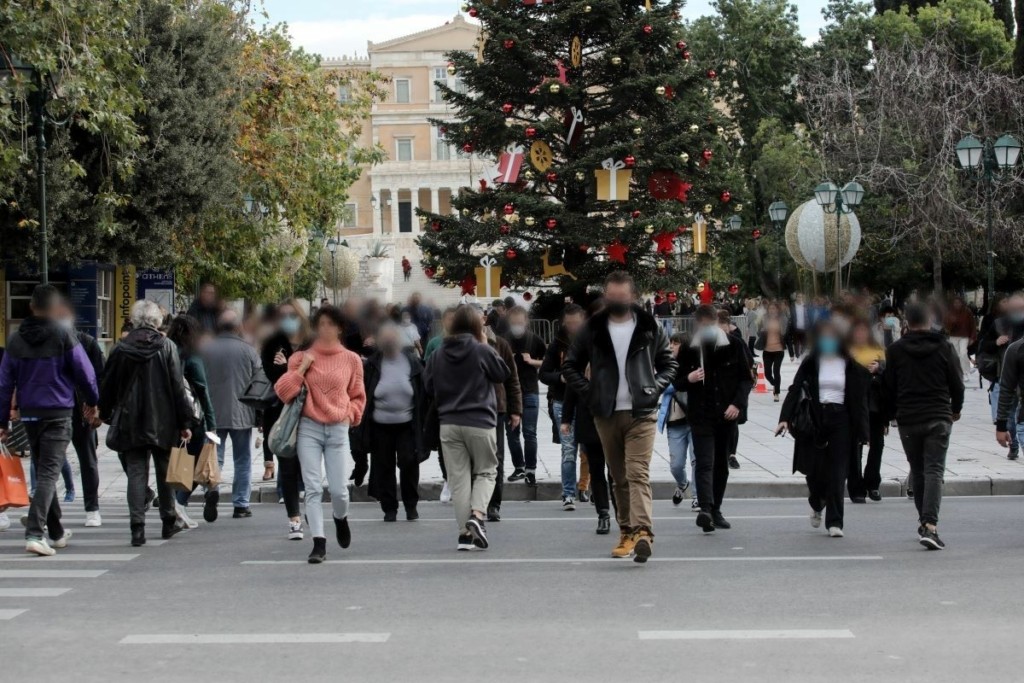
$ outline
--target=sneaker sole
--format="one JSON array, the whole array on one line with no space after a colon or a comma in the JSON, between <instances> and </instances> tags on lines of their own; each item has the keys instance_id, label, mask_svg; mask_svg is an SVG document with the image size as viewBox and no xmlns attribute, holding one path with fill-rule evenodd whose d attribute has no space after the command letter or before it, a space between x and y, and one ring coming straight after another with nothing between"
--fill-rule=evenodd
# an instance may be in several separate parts
<instances>
[{"instance_id":1,"label":"sneaker sole","mask_svg":"<svg viewBox=\"0 0 1024 683\"><path fill-rule=\"evenodd\" d=\"M322 558L319 557L315 558L308 558L307 561L308 564L320 564L324 562L326 558Z\"/></svg>"},{"instance_id":2,"label":"sneaker sole","mask_svg":"<svg viewBox=\"0 0 1024 683\"><path fill-rule=\"evenodd\" d=\"M459 543L457 546L457 551L466 552L473 551L477 549L475 545L471 544Z\"/></svg>"},{"instance_id":3,"label":"sneaker sole","mask_svg":"<svg viewBox=\"0 0 1024 683\"><path fill-rule=\"evenodd\" d=\"M46 550L27 547L25 548L27 553L41 557L50 557L56 555L56 551L48 552L44 551Z\"/></svg>"},{"instance_id":4,"label":"sneaker sole","mask_svg":"<svg viewBox=\"0 0 1024 683\"><path fill-rule=\"evenodd\" d=\"M302 533L295 532L297 533L288 533L288 540L295 541L301 541L304 537Z\"/></svg>"},{"instance_id":5,"label":"sneaker sole","mask_svg":"<svg viewBox=\"0 0 1024 683\"><path fill-rule=\"evenodd\" d=\"M650 542L646 539L640 539L634 547L633 555L634 562L642 564L647 562L652 554L652 548Z\"/></svg>"},{"instance_id":6,"label":"sneaker sole","mask_svg":"<svg viewBox=\"0 0 1024 683\"><path fill-rule=\"evenodd\" d=\"M487 549L489 544L485 534L480 527L478 522L472 518L467 524L467 527L472 537L474 547L481 549Z\"/></svg>"},{"instance_id":7,"label":"sneaker sole","mask_svg":"<svg viewBox=\"0 0 1024 683\"><path fill-rule=\"evenodd\" d=\"M702 529L706 533L714 532L716 527L713 523L711 515L708 513L701 511L696 518L696 525Z\"/></svg>"},{"instance_id":8,"label":"sneaker sole","mask_svg":"<svg viewBox=\"0 0 1024 683\"><path fill-rule=\"evenodd\" d=\"M921 538L918 542L928 550L942 550L944 547L936 543L933 539L927 538Z\"/></svg>"}]
</instances>

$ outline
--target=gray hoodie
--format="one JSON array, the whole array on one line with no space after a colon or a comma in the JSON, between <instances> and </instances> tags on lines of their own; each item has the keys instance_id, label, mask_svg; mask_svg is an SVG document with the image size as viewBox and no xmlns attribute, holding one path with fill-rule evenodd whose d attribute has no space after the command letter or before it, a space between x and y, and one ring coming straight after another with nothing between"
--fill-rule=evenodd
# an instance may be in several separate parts
<instances>
[{"instance_id":1,"label":"gray hoodie","mask_svg":"<svg viewBox=\"0 0 1024 683\"><path fill-rule=\"evenodd\" d=\"M503 383L508 377L509 369L506 364L488 344L481 343L468 334L461 334L445 338L440 348L428 359L423 375L424 386L428 396L433 397L437 407L440 424L445 424L494 429L497 423L497 406L494 388L494 383Z\"/></svg>"}]
</instances>

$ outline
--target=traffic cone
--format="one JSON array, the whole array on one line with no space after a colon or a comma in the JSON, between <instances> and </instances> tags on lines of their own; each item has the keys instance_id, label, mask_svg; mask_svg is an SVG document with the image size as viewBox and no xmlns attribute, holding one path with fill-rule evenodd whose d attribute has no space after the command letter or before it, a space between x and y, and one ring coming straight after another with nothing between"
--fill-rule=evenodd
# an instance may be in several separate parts
<instances>
[{"instance_id":1,"label":"traffic cone","mask_svg":"<svg viewBox=\"0 0 1024 683\"><path fill-rule=\"evenodd\" d=\"M764 371L764 363L758 363L757 370L757 382L756 384L755 393L764 394L770 393L769 391Z\"/></svg>"}]
</instances>

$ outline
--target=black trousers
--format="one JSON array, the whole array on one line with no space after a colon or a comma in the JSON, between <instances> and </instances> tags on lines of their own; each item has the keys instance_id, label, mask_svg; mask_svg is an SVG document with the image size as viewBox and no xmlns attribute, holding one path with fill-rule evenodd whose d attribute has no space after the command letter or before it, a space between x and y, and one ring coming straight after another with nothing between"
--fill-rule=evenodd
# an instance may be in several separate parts
<instances>
[{"instance_id":1,"label":"black trousers","mask_svg":"<svg viewBox=\"0 0 1024 683\"><path fill-rule=\"evenodd\" d=\"M76 414L72 421L72 441L80 466L80 474L85 511L90 512L99 510L98 492L99 482L98 461L97 457L98 437L95 429L85 424L81 416Z\"/></svg>"},{"instance_id":2,"label":"black trousers","mask_svg":"<svg viewBox=\"0 0 1024 683\"><path fill-rule=\"evenodd\" d=\"M728 457L738 436L738 425L734 422L723 421L713 425L711 433L696 433L692 434L695 462L695 476L697 480L697 490L698 500L701 510L707 512L720 510L729 475Z\"/></svg>"},{"instance_id":3,"label":"black trousers","mask_svg":"<svg viewBox=\"0 0 1024 683\"><path fill-rule=\"evenodd\" d=\"M792 336L793 351L795 351L795 356L798 357L802 355L806 346L806 334L805 330L799 329L794 329Z\"/></svg>"},{"instance_id":4,"label":"black trousers","mask_svg":"<svg viewBox=\"0 0 1024 683\"><path fill-rule=\"evenodd\" d=\"M869 440L867 456L863 471L863 484L866 491L876 490L880 487L881 481L880 470L885 439L885 431L887 424L884 414L880 412L872 412L869 416ZM863 447L857 446L859 452Z\"/></svg>"},{"instance_id":5,"label":"black trousers","mask_svg":"<svg viewBox=\"0 0 1024 683\"><path fill-rule=\"evenodd\" d=\"M766 379L772 385L775 395L781 394L781 385L782 381L781 374L781 366L785 355L785 351L764 351L762 355L764 364Z\"/></svg>"},{"instance_id":6,"label":"black trousers","mask_svg":"<svg viewBox=\"0 0 1024 683\"><path fill-rule=\"evenodd\" d=\"M146 512L146 499L149 477L149 462L151 456L154 464L161 520L175 520L174 499L173 491L166 483L169 460L169 449L151 448L129 450L123 454L128 479L127 496L131 526L144 525Z\"/></svg>"},{"instance_id":7,"label":"black trousers","mask_svg":"<svg viewBox=\"0 0 1024 683\"><path fill-rule=\"evenodd\" d=\"M592 441L583 442L579 443L586 455L591 479L590 488L593 501L598 514L609 514L610 508L610 490L606 472L606 462L602 444L599 439Z\"/></svg>"},{"instance_id":8,"label":"black trousers","mask_svg":"<svg viewBox=\"0 0 1024 683\"><path fill-rule=\"evenodd\" d=\"M497 470L495 484L489 504L488 508L496 508L500 509L503 498L504 470L505 434L504 414L498 414L496 430L496 444Z\"/></svg>"},{"instance_id":9,"label":"black trousers","mask_svg":"<svg viewBox=\"0 0 1024 683\"><path fill-rule=\"evenodd\" d=\"M407 511L415 510L419 499L418 487L419 481L419 461L416 453L414 423L410 421L402 424L373 424L374 442L371 453L370 493L379 500L383 512L396 512L399 506L396 491L400 481L400 494L403 505Z\"/></svg>"},{"instance_id":10,"label":"black trousers","mask_svg":"<svg viewBox=\"0 0 1024 683\"><path fill-rule=\"evenodd\" d=\"M823 433L828 435L828 440L824 447L817 449L814 472L806 476L806 481L809 491L809 504L814 511L825 511L825 524L827 528L836 527L843 529L844 507L844 490L850 466L852 446L850 420L844 405L830 404L823 406Z\"/></svg>"},{"instance_id":11,"label":"black trousers","mask_svg":"<svg viewBox=\"0 0 1024 683\"><path fill-rule=\"evenodd\" d=\"M286 513L290 519L300 517L301 515L299 494L301 481L301 469L298 458L283 458L277 457L277 484L286 509ZM284 405L269 408L263 412L262 421L264 462L272 462L276 455L270 446L269 434L274 425L279 418Z\"/></svg>"}]
</instances>

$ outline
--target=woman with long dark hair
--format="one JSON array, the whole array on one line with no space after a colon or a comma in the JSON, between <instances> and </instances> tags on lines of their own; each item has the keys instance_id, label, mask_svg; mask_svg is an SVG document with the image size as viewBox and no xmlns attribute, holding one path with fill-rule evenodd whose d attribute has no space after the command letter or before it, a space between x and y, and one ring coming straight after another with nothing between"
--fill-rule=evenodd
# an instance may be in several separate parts
<instances>
[{"instance_id":1,"label":"woman with long dark hair","mask_svg":"<svg viewBox=\"0 0 1024 683\"><path fill-rule=\"evenodd\" d=\"M850 485L850 495L854 502L863 501L866 496L876 502L881 500L880 488L881 480L880 470L885 438L888 431L888 422L886 418L884 388L882 383L885 366L885 350L874 335L870 325L866 320L857 320L850 331L850 353L854 360L867 370L871 378L868 398L869 418L869 433L867 457L862 466L862 445L854 444L855 451L851 460Z\"/></svg>"},{"instance_id":2,"label":"woman with long dark hair","mask_svg":"<svg viewBox=\"0 0 1024 683\"><path fill-rule=\"evenodd\" d=\"M811 351L801 363L782 407L776 435L784 434L796 425L793 470L805 474L809 495L811 527L819 529L825 512L825 525L831 537L842 537L844 533L844 491L849 468L852 446L868 442L868 403L869 373L851 357L841 334L831 321L820 321L815 326Z\"/></svg>"}]
</instances>

